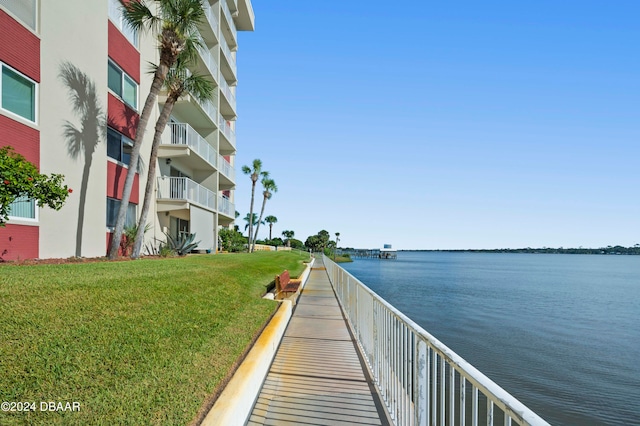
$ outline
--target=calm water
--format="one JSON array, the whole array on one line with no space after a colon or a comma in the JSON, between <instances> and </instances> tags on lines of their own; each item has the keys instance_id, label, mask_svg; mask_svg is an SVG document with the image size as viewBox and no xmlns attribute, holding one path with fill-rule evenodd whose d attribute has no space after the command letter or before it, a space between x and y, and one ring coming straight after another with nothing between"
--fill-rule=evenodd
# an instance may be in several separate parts
<instances>
[{"instance_id":1,"label":"calm water","mask_svg":"<svg viewBox=\"0 0 640 426\"><path fill-rule=\"evenodd\" d=\"M343 266L364 283L553 425L640 425L640 256L560 255L416 252L399 252L397 260L362 259Z\"/></svg>"}]
</instances>

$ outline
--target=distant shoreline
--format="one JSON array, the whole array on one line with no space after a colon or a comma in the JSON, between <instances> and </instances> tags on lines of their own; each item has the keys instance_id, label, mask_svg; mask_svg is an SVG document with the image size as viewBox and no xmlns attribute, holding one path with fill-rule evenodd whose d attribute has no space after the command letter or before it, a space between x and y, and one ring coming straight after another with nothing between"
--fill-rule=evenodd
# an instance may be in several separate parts
<instances>
[{"instance_id":1,"label":"distant shoreline","mask_svg":"<svg viewBox=\"0 0 640 426\"><path fill-rule=\"evenodd\" d=\"M508 249L429 249L397 250L404 252L459 252L482 253L516 253L539 254L581 254L604 255L640 255L640 244L633 247L611 246L603 248L545 248L530 248Z\"/></svg>"}]
</instances>

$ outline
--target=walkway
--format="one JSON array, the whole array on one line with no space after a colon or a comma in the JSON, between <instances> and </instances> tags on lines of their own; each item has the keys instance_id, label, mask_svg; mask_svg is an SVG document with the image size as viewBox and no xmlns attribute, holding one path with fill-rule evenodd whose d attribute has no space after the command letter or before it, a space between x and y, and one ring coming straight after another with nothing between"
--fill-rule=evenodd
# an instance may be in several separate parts
<instances>
[{"instance_id":1,"label":"walkway","mask_svg":"<svg viewBox=\"0 0 640 426\"><path fill-rule=\"evenodd\" d=\"M389 425L368 375L364 371L353 340L329 281L321 259L317 259L298 302L247 425L283 425L287 424L308 425Z\"/></svg>"}]
</instances>

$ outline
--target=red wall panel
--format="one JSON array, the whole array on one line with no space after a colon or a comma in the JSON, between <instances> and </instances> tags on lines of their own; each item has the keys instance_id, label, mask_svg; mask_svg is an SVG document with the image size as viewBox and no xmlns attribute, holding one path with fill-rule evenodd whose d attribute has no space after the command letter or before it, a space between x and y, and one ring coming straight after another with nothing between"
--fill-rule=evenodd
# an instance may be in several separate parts
<instances>
[{"instance_id":1,"label":"red wall panel","mask_svg":"<svg viewBox=\"0 0 640 426\"><path fill-rule=\"evenodd\" d=\"M107 163L107 197L118 199L122 199L122 195L125 181L128 169L127 168L109 161ZM130 198L130 203L139 204L139 175L136 173Z\"/></svg>"},{"instance_id":2,"label":"red wall panel","mask_svg":"<svg viewBox=\"0 0 640 426\"><path fill-rule=\"evenodd\" d=\"M5 12L0 9L0 60L14 68L38 82L40 82L40 39Z\"/></svg>"},{"instance_id":3,"label":"red wall panel","mask_svg":"<svg viewBox=\"0 0 640 426\"><path fill-rule=\"evenodd\" d=\"M16 152L22 155L29 161L36 165L39 169L40 147L40 136L39 131L3 115L0 115L0 148L9 145L13 147Z\"/></svg>"},{"instance_id":4,"label":"red wall panel","mask_svg":"<svg viewBox=\"0 0 640 426\"><path fill-rule=\"evenodd\" d=\"M110 93L108 95L108 118L107 116L108 126L116 130L133 140L135 140L136 132L139 120L139 116L137 112L130 108L119 99Z\"/></svg>"},{"instance_id":5,"label":"red wall panel","mask_svg":"<svg viewBox=\"0 0 640 426\"><path fill-rule=\"evenodd\" d=\"M39 226L32 226L8 224L6 227L0 227L0 259L5 261L23 259L33 259L39 257Z\"/></svg>"},{"instance_id":6,"label":"red wall panel","mask_svg":"<svg viewBox=\"0 0 640 426\"><path fill-rule=\"evenodd\" d=\"M115 26L110 20L108 26L108 56L115 62L131 77L140 85L140 55L138 51Z\"/></svg>"}]
</instances>

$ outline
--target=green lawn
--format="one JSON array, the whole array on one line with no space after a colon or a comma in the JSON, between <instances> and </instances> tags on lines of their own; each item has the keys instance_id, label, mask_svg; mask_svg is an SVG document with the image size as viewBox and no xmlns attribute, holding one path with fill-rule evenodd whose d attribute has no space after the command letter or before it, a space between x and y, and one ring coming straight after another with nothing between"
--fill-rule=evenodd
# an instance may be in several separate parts
<instances>
[{"instance_id":1,"label":"green lawn","mask_svg":"<svg viewBox=\"0 0 640 426\"><path fill-rule=\"evenodd\" d=\"M282 251L247 254L204 255L167 259L56 265L0 266L0 401L36 401L38 412L0 413L0 424L169 424L184 425L193 420L206 399L216 388L257 332L275 310L278 303L260 298L276 273L288 268L294 277L303 271L303 255ZM40 412L40 401L80 402L80 412Z\"/></svg>"}]
</instances>

